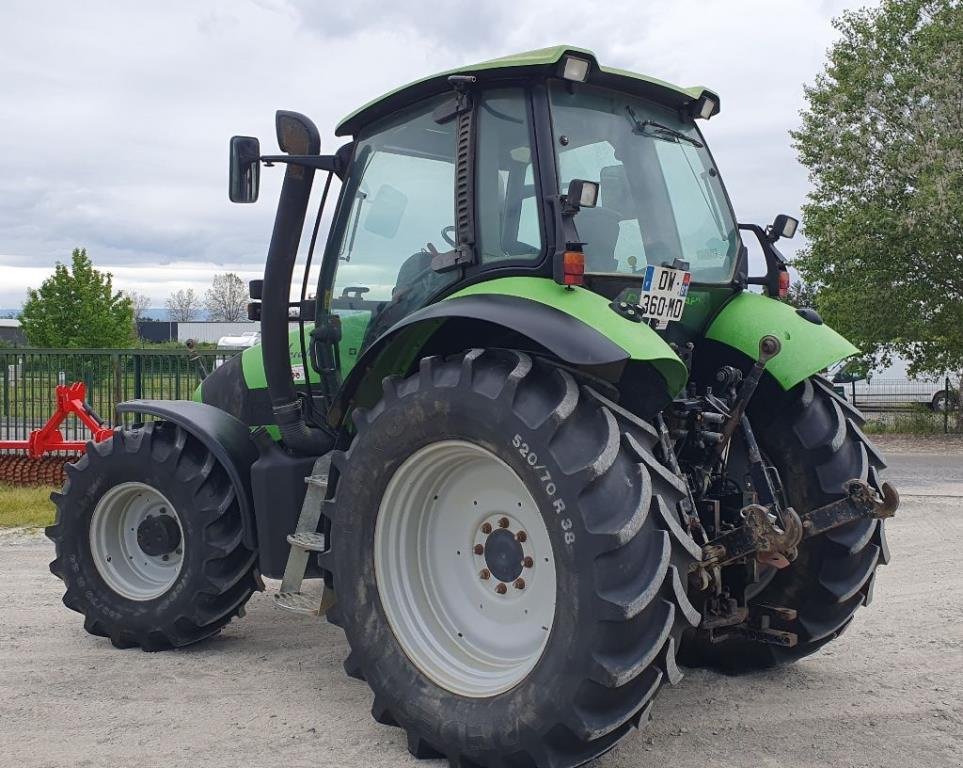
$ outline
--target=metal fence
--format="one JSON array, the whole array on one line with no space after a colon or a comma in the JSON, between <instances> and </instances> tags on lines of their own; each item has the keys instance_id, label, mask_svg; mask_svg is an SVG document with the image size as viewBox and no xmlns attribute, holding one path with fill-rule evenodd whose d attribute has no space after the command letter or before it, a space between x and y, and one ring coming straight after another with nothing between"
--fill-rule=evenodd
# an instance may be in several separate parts
<instances>
[{"instance_id":1,"label":"metal fence","mask_svg":"<svg viewBox=\"0 0 963 768\"><path fill-rule=\"evenodd\" d=\"M946 433L955 431L957 423L957 412L960 406L959 390L948 377L925 379L904 379L870 377L862 380L835 384L836 391L861 410L869 419L887 423L895 421L914 421L923 430L929 425Z\"/></svg>"},{"instance_id":2,"label":"metal fence","mask_svg":"<svg viewBox=\"0 0 963 768\"><path fill-rule=\"evenodd\" d=\"M0 440L25 440L31 431L43 425L54 411L56 385L82 380L87 388L87 401L102 419L112 426L122 422L115 410L118 403L132 399L190 399L203 377L203 370L211 371L239 350L119 349L17 349L0 350ZM89 436L84 428L71 418L62 429L67 440L83 440Z\"/></svg>"}]
</instances>

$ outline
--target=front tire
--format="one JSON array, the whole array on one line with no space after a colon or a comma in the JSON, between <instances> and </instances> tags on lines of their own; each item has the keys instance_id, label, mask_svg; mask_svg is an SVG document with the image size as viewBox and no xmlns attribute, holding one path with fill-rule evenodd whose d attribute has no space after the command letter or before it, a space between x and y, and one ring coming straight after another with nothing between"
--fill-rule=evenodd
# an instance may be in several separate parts
<instances>
[{"instance_id":1,"label":"front tire","mask_svg":"<svg viewBox=\"0 0 963 768\"><path fill-rule=\"evenodd\" d=\"M455 766L576 766L606 751L647 719L658 687L679 678L674 656L683 630L701 619L685 595L686 572L700 551L679 526L676 510L685 488L652 454L653 428L576 382L568 373L519 353L472 351L457 359L426 358L408 380L386 379L381 403L355 416L358 432L348 452L334 454L335 494L327 506L333 546L322 562L332 571L338 601L328 618L344 628L352 651L345 664L348 674L366 680L375 693L372 713L377 721L406 729L410 751L417 757L446 757Z\"/></svg>"},{"instance_id":2,"label":"front tire","mask_svg":"<svg viewBox=\"0 0 963 768\"><path fill-rule=\"evenodd\" d=\"M67 464L67 480L61 492L50 495L57 508L55 524L45 529L57 552L49 570L66 584L65 606L85 616L84 627L91 634L109 638L116 647L138 646L151 651L188 645L217 633L234 617L242 614L244 604L261 583L256 570L256 553L243 543L240 505L225 469L199 441L179 426L159 420L131 430L117 430L109 441L88 444L86 454L74 465Z\"/></svg>"}]
</instances>

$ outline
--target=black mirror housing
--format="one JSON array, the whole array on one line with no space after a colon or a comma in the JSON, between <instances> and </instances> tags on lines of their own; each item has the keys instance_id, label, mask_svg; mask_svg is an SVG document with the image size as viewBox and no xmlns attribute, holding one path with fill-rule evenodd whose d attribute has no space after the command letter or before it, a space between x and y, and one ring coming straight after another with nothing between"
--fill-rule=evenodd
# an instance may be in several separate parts
<instances>
[{"instance_id":1,"label":"black mirror housing","mask_svg":"<svg viewBox=\"0 0 963 768\"><path fill-rule=\"evenodd\" d=\"M244 136L233 136L230 141L229 194L231 202L238 203L253 203L258 199L260 166L260 152L259 141L256 137Z\"/></svg>"},{"instance_id":2,"label":"black mirror housing","mask_svg":"<svg viewBox=\"0 0 963 768\"><path fill-rule=\"evenodd\" d=\"M772 224L769 228L769 236L773 242L780 238L791 239L795 234L798 227L799 221L793 217L783 214L776 216Z\"/></svg>"}]
</instances>

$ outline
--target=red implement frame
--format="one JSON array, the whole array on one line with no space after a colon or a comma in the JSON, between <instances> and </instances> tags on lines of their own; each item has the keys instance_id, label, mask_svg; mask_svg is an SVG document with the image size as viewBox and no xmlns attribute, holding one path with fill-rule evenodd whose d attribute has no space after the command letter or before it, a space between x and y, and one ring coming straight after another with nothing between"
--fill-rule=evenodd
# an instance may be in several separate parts
<instances>
[{"instance_id":1,"label":"red implement frame","mask_svg":"<svg viewBox=\"0 0 963 768\"><path fill-rule=\"evenodd\" d=\"M91 432L93 442L100 442L112 436L112 429L105 426L97 415L86 402L86 388L84 382L75 382L68 385L57 385L56 390L56 410L43 427L32 431L26 440L12 441L0 441L0 450L26 450L30 458L39 458L45 453L58 450L78 452L83 451L87 441L67 441L59 428L69 415L73 413Z\"/></svg>"}]
</instances>

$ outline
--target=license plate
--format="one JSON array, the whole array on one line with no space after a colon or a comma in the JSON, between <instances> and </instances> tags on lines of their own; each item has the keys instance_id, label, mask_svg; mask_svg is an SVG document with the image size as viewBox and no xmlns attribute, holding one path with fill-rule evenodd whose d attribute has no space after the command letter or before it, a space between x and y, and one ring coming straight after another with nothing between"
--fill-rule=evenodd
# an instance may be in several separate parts
<instances>
[{"instance_id":1,"label":"license plate","mask_svg":"<svg viewBox=\"0 0 963 768\"><path fill-rule=\"evenodd\" d=\"M639 306L643 319L653 319L663 323L680 320L683 313L691 277L689 272L683 270L647 265L639 298Z\"/></svg>"}]
</instances>

